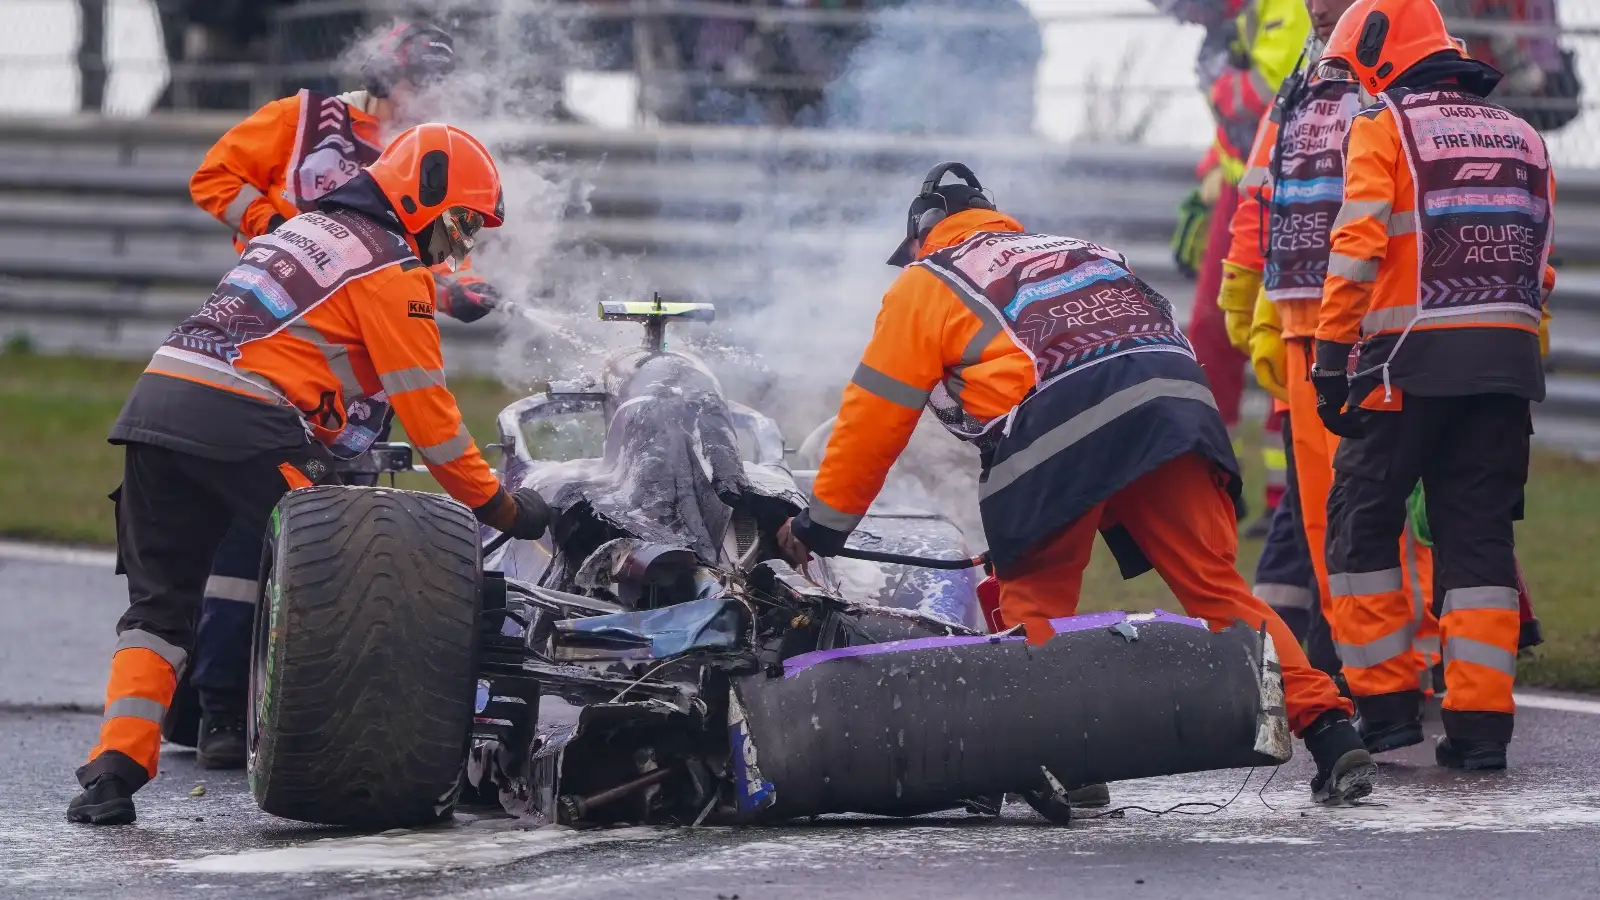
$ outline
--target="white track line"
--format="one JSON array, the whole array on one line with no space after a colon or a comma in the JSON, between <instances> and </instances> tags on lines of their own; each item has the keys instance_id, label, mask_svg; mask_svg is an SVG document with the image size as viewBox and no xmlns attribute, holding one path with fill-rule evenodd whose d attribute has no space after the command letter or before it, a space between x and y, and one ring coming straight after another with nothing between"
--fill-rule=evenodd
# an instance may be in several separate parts
<instances>
[{"instance_id":1,"label":"white track line","mask_svg":"<svg viewBox=\"0 0 1600 900\"><path fill-rule=\"evenodd\" d=\"M1518 708L1524 707L1594 715L1600 715L1600 701L1582 699L1570 697L1530 694L1518 692L1513 697Z\"/></svg>"},{"instance_id":2,"label":"white track line","mask_svg":"<svg viewBox=\"0 0 1600 900\"><path fill-rule=\"evenodd\" d=\"M111 570L115 563L115 553L110 551L36 544L0 539L0 560L8 560L91 567Z\"/></svg>"}]
</instances>

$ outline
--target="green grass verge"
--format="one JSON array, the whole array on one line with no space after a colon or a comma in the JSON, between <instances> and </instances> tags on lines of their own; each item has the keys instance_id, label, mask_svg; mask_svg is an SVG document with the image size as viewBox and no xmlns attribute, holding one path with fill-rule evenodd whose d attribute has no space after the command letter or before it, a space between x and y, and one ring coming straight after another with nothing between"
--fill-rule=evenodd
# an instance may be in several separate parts
<instances>
[{"instance_id":1,"label":"green grass verge","mask_svg":"<svg viewBox=\"0 0 1600 900\"><path fill-rule=\"evenodd\" d=\"M1600 567L1594 554L1600 549L1600 465L1553 455L1538 455L1527 492L1527 519L1518 525L1517 548L1529 592L1544 629L1546 642L1519 666L1519 681L1525 684L1600 692L1600 582Z\"/></svg>"},{"instance_id":2,"label":"green grass verge","mask_svg":"<svg viewBox=\"0 0 1600 900\"><path fill-rule=\"evenodd\" d=\"M121 481L122 453L105 439L144 363L62 356L36 355L11 349L0 353L0 466L0 535L34 540L110 545L115 543L112 505L106 497ZM450 381L469 430L482 443L496 440L495 415L515 396L493 380L463 378ZM403 487L437 491L437 484L425 475L406 476ZM405 440L403 429L396 428L395 440Z\"/></svg>"},{"instance_id":3,"label":"green grass verge","mask_svg":"<svg viewBox=\"0 0 1600 900\"><path fill-rule=\"evenodd\" d=\"M13 350L0 355L0 536L107 546L115 542L111 506L106 496L120 480L121 454L104 438L142 364L75 357L40 356ZM1541 452L1536 458L1527 498L1528 520L1518 526L1519 553L1548 641L1521 665L1520 678L1526 684L1600 692L1600 603L1596 603L1594 548L1600 547L1600 466ZM1154 573L1123 582L1110 555L1099 546L1085 578L1082 610L1178 608L1174 598ZM471 433L482 442L495 440L494 415L515 396L494 381L458 377L450 382ZM1260 455L1252 445L1244 455L1250 504L1260 508ZM1258 541L1243 541L1240 552L1241 571L1252 573L1261 548ZM404 487L438 489L429 477L407 476Z\"/></svg>"}]
</instances>

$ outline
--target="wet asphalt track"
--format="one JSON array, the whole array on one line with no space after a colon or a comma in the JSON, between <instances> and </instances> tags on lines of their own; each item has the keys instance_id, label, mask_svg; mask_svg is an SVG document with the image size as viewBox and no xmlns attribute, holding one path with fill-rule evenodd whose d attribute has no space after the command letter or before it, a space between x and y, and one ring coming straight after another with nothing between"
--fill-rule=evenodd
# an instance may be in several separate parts
<instances>
[{"instance_id":1,"label":"wet asphalt track","mask_svg":"<svg viewBox=\"0 0 1600 900\"><path fill-rule=\"evenodd\" d=\"M326 831L273 819L256 810L239 773L201 773L189 751L166 752L163 775L139 794L141 822L127 829L94 829L66 824L63 810L74 789L71 773L92 742L99 716L69 709L97 706L112 622L123 602L121 585L100 556L69 564L20 559L15 547L0 546L0 760L0 897L211 897L712 898L915 897L919 900L974 897L1299 898L1593 898L1600 888L1600 702L1533 697L1524 703L1510 773L1473 777L1439 771L1425 746L1390 755L1375 801L1357 809L1323 809L1305 799L1309 762L1301 752L1260 792L1269 772L1259 771L1229 808L1213 815L1154 818L1138 811L1058 829L1013 805L998 821L959 816L902 821L830 819L778 828L677 830L637 828L595 832L521 828L506 819L464 817L453 827L372 836ZM1188 800L1226 801L1237 792L1247 773L1229 772L1113 786L1114 801L1160 808Z\"/></svg>"}]
</instances>

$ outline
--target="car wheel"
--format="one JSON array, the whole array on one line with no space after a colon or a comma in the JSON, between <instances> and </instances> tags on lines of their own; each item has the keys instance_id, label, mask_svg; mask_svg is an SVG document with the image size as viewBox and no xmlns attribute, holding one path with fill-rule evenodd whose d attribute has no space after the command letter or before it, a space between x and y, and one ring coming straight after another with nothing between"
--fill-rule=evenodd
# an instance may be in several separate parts
<instances>
[{"instance_id":1,"label":"car wheel","mask_svg":"<svg viewBox=\"0 0 1600 900\"><path fill-rule=\"evenodd\" d=\"M268 534L270 564L257 614L252 653L249 729L249 779L253 795L264 812L299 821L373 829L419 826L448 817L455 806L473 718L482 570L477 526L469 509L445 496L383 488L332 486L296 490L285 496L274 512Z\"/></svg>"}]
</instances>

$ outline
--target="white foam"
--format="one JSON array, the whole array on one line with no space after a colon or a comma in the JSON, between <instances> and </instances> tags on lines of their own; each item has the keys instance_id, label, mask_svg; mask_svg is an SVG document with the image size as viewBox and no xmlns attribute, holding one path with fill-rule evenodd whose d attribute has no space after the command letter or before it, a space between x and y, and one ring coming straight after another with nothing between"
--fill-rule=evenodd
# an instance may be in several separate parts
<instances>
[{"instance_id":1,"label":"white foam","mask_svg":"<svg viewBox=\"0 0 1600 900\"><path fill-rule=\"evenodd\" d=\"M1317 845L1320 841L1310 838L1285 835L1250 834L1234 834L1203 832L1185 838L1186 842L1195 843L1265 844L1308 845Z\"/></svg>"},{"instance_id":2,"label":"white foam","mask_svg":"<svg viewBox=\"0 0 1600 900\"><path fill-rule=\"evenodd\" d=\"M502 865L551 852L606 842L653 839L662 833L660 829L640 827L580 832L560 825L529 829L498 821L435 829L390 831L374 835L327 838L285 848L212 855L174 863L173 868L181 872L239 874L428 872L447 869L480 868Z\"/></svg>"},{"instance_id":3,"label":"white foam","mask_svg":"<svg viewBox=\"0 0 1600 900\"><path fill-rule=\"evenodd\" d=\"M875 562L839 557L829 559L829 567L837 582L837 588L846 599L853 602L875 606L880 605L880 597L888 584L888 577L882 566Z\"/></svg>"}]
</instances>

